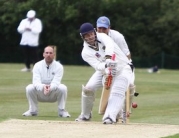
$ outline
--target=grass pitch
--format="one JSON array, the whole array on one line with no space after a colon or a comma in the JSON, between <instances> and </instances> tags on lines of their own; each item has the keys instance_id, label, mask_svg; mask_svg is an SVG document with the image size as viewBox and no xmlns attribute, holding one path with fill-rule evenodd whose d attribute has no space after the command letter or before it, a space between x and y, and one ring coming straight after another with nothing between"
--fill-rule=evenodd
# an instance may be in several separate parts
<instances>
[{"instance_id":1,"label":"grass pitch","mask_svg":"<svg viewBox=\"0 0 179 138\"><path fill-rule=\"evenodd\" d=\"M66 109L68 110L72 117L70 118L58 118L57 105L56 103L39 103L39 113L37 117L23 117L22 113L28 110L28 102L26 98L25 91L25 87L32 82L32 72L20 72L20 69L24 66L21 64L0 64L0 121L6 120L11 118L15 119L50 120L73 121L77 118L80 113L81 109L81 86L86 83L94 71L91 67L87 66L64 66L64 76L62 81L68 88L68 96L66 105ZM135 69L135 74L136 78L135 82L136 86L136 91L140 93L139 96L134 98L134 101L138 103L138 107L132 110L132 114L130 118L130 123L140 123L163 124L168 124L179 125L179 121L178 117L179 113L179 70L160 70L160 73L148 73L146 69ZM101 89L99 89L96 94L96 99L94 104L92 121L101 122L102 116L98 114L99 101L101 93Z\"/></svg>"}]
</instances>

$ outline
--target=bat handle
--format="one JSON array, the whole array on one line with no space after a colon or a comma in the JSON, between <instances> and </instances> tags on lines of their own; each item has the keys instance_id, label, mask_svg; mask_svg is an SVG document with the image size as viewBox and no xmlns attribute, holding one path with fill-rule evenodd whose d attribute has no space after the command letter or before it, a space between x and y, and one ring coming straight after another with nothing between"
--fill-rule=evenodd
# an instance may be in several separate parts
<instances>
[{"instance_id":1,"label":"bat handle","mask_svg":"<svg viewBox=\"0 0 179 138\"><path fill-rule=\"evenodd\" d=\"M106 87L104 88L109 89L110 88L112 81L112 76L110 74L106 79L106 84L105 82Z\"/></svg>"},{"instance_id":2,"label":"bat handle","mask_svg":"<svg viewBox=\"0 0 179 138\"><path fill-rule=\"evenodd\" d=\"M115 56L117 55L113 54L112 55L111 59L114 60L115 60Z\"/></svg>"},{"instance_id":3,"label":"bat handle","mask_svg":"<svg viewBox=\"0 0 179 138\"><path fill-rule=\"evenodd\" d=\"M112 83L112 77L110 69L109 68L110 73L107 77L105 85L106 85L106 89L109 89ZM115 60L115 54L113 54L111 58L113 60Z\"/></svg>"}]
</instances>

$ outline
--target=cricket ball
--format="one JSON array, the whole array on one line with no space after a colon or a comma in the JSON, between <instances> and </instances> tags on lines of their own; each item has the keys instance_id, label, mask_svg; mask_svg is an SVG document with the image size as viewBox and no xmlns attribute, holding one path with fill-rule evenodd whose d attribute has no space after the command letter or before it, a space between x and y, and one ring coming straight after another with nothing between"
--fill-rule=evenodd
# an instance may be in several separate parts
<instances>
[{"instance_id":1,"label":"cricket ball","mask_svg":"<svg viewBox=\"0 0 179 138\"><path fill-rule=\"evenodd\" d=\"M137 103L133 102L132 105L133 108L137 108L138 104L137 106Z\"/></svg>"}]
</instances>

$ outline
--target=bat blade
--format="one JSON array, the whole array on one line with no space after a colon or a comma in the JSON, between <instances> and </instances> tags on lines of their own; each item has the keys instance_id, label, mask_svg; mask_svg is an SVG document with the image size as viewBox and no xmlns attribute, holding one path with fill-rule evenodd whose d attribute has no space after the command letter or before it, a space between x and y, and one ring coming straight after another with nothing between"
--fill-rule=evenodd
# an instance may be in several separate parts
<instances>
[{"instance_id":1,"label":"bat blade","mask_svg":"<svg viewBox=\"0 0 179 138\"><path fill-rule=\"evenodd\" d=\"M110 88L112 81L112 77L110 73L109 75L106 79L105 86L103 88L102 92L99 106L99 110L98 113L102 115L104 114L107 106L109 96L110 92ZM115 54L113 54L111 59L114 60L115 60Z\"/></svg>"},{"instance_id":2,"label":"bat blade","mask_svg":"<svg viewBox=\"0 0 179 138\"><path fill-rule=\"evenodd\" d=\"M98 113L101 115L103 115L105 112L107 106L109 94L110 94L110 89L106 89L106 87L103 87L103 88L100 101L99 109Z\"/></svg>"}]
</instances>

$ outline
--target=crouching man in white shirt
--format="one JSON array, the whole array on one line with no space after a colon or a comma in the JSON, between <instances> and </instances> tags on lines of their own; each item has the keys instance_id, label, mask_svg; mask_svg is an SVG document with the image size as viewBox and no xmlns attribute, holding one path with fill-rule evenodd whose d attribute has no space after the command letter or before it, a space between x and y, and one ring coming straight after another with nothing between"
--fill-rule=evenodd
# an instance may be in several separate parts
<instances>
[{"instance_id":1,"label":"crouching man in white shirt","mask_svg":"<svg viewBox=\"0 0 179 138\"><path fill-rule=\"evenodd\" d=\"M70 117L70 114L65 110L65 106L67 97L67 87L63 84L61 84L61 82L63 75L64 69L63 71L63 66L58 62L54 60L55 55L53 47L49 46L47 46L44 50L44 51L43 55L44 59L38 62L34 65L33 72L33 77L32 84L29 84L26 88L26 94L29 104L29 110L22 114L24 116L37 116L38 112L38 102L56 102L57 100L58 108L58 115L61 117Z\"/></svg>"}]
</instances>

